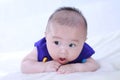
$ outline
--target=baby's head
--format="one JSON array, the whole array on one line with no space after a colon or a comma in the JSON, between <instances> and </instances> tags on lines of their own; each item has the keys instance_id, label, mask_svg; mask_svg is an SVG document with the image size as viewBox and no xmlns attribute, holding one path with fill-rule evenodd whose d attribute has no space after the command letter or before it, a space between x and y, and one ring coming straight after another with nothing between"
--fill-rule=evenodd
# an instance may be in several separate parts
<instances>
[{"instance_id":1,"label":"baby's head","mask_svg":"<svg viewBox=\"0 0 120 80\"><path fill-rule=\"evenodd\" d=\"M52 58L62 64L65 64L74 60L78 57L83 47L84 43L86 39L87 33L87 24L86 20L80 11L75 8L68 7L65 7L61 8L55 11L50 17L48 21L47 28L46 26L46 31L45 35L46 35L47 48L49 53Z\"/></svg>"}]
</instances>

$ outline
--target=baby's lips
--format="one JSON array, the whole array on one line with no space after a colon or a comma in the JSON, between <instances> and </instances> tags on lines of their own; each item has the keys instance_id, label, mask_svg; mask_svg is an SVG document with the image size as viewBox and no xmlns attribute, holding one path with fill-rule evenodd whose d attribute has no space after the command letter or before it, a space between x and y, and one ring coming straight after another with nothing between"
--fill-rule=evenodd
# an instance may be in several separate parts
<instances>
[{"instance_id":1,"label":"baby's lips","mask_svg":"<svg viewBox=\"0 0 120 80\"><path fill-rule=\"evenodd\" d=\"M59 58L60 61L65 61L67 59L63 58Z\"/></svg>"},{"instance_id":2,"label":"baby's lips","mask_svg":"<svg viewBox=\"0 0 120 80\"><path fill-rule=\"evenodd\" d=\"M58 61L59 63L64 64L66 63L67 59L65 58L59 58Z\"/></svg>"}]
</instances>

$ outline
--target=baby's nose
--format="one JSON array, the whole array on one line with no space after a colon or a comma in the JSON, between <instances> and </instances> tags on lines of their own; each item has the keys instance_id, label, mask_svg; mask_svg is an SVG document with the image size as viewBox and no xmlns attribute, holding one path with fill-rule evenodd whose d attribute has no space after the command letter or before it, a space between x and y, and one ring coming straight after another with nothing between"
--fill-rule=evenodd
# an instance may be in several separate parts
<instances>
[{"instance_id":1,"label":"baby's nose","mask_svg":"<svg viewBox=\"0 0 120 80\"><path fill-rule=\"evenodd\" d=\"M65 48L61 48L60 53L60 57L61 57L65 58L68 54L67 49Z\"/></svg>"},{"instance_id":2,"label":"baby's nose","mask_svg":"<svg viewBox=\"0 0 120 80\"><path fill-rule=\"evenodd\" d=\"M67 50L66 49L62 49L61 52L62 54L66 54L67 52Z\"/></svg>"}]
</instances>

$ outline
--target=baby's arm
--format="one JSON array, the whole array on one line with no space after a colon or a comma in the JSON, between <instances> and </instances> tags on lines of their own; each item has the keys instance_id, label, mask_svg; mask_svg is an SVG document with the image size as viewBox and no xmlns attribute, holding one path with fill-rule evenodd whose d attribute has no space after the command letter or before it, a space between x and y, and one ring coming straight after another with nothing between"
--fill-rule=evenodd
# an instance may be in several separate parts
<instances>
[{"instance_id":1,"label":"baby's arm","mask_svg":"<svg viewBox=\"0 0 120 80\"><path fill-rule=\"evenodd\" d=\"M93 59L92 58L88 58L85 63L80 63L68 64L60 66L59 70L58 68L58 73L67 73L80 72L89 72L97 70L99 68L99 64Z\"/></svg>"},{"instance_id":2,"label":"baby's arm","mask_svg":"<svg viewBox=\"0 0 120 80\"><path fill-rule=\"evenodd\" d=\"M37 51L36 47L30 52L31 53L27 55L23 60L21 64L21 71L24 73L37 73L44 72L57 71L58 67L59 69L60 64L58 62L54 61L42 62L38 62L37 59Z\"/></svg>"}]
</instances>

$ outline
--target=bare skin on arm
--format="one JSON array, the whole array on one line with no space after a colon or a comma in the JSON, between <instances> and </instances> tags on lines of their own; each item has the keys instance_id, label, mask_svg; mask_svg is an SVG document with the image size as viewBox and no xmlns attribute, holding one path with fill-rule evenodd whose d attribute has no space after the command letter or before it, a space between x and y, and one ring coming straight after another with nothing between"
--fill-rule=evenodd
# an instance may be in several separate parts
<instances>
[{"instance_id":1,"label":"bare skin on arm","mask_svg":"<svg viewBox=\"0 0 120 80\"><path fill-rule=\"evenodd\" d=\"M59 67L61 64L53 60L48 62L38 62L37 59L37 51L36 46L23 60L21 65L21 69L23 73L35 73L48 72L52 72L57 71Z\"/></svg>"},{"instance_id":2,"label":"bare skin on arm","mask_svg":"<svg viewBox=\"0 0 120 80\"><path fill-rule=\"evenodd\" d=\"M60 67L57 72L61 74L65 74L77 72L82 72L95 71L99 68L99 64L93 59L92 58L88 58L86 62L85 63L81 63L69 64L64 65L60 66ZM96 65L97 65L97 66L96 67Z\"/></svg>"}]
</instances>

